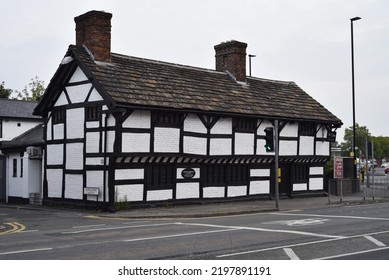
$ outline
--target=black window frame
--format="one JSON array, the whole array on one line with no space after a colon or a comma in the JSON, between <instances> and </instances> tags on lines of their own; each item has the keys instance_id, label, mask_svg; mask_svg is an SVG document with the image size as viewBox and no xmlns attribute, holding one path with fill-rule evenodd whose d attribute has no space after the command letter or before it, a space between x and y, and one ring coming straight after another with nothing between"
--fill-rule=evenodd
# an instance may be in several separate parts
<instances>
[{"instance_id":1,"label":"black window frame","mask_svg":"<svg viewBox=\"0 0 389 280\"><path fill-rule=\"evenodd\" d=\"M65 110L63 109L58 109L52 112L52 121L54 125L56 124L60 124L65 123Z\"/></svg>"},{"instance_id":2,"label":"black window frame","mask_svg":"<svg viewBox=\"0 0 389 280\"><path fill-rule=\"evenodd\" d=\"M250 133L255 133L257 129L257 119L245 118L237 118L233 121L235 122L234 128L235 126L235 132Z\"/></svg>"},{"instance_id":3,"label":"black window frame","mask_svg":"<svg viewBox=\"0 0 389 280\"><path fill-rule=\"evenodd\" d=\"M184 118L184 113L171 112L167 111L160 111L158 112L153 112L152 117L153 122L156 126L163 127L167 127L180 128L182 125Z\"/></svg>"},{"instance_id":4,"label":"black window frame","mask_svg":"<svg viewBox=\"0 0 389 280\"><path fill-rule=\"evenodd\" d=\"M176 172L175 174L176 169L174 165L175 164L149 164L146 168L146 179L147 189L171 189L175 186Z\"/></svg>"},{"instance_id":5,"label":"black window frame","mask_svg":"<svg viewBox=\"0 0 389 280\"><path fill-rule=\"evenodd\" d=\"M301 122L303 123L299 123L299 129L300 135L309 136L315 136L316 134L317 129L317 125L316 123L308 122Z\"/></svg>"},{"instance_id":6,"label":"black window frame","mask_svg":"<svg viewBox=\"0 0 389 280\"><path fill-rule=\"evenodd\" d=\"M308 182L309 178L309 165L307 164L295 164L293 165L292 166L292 176L291 176L293 184L294 183L304 183Z\"/></svg>"},{"instance_id":7,"label":"black window frame","mask_svg":"<svg viewBox=\"0 0 389 280\"><path fill-rule=\"evenodd\" d=\"M101 119L101 115L102 107L100 106L89 106L85 107L85 121L98 121Z\"/></svg>"},{"instance_id":8,"label":"black window frame","mask_svg":"<svg viewBox=\"0 0 389 280\"><path fill-rule=\"evenodd\" d=\"M21 158L20 161L20 176L22 179L23 175L23 158Z\"/></svg>"},{"instance_id":9,"label":"black window frame","mask_svg":"<svg viewBox=\"0 0 389 280\"><path fill-rule=\"evenodd\" d=\"M13 173L12 177L17 177L17 160L15 157L13 160Z\"/></svg>"},{"instance_id":10,"label":"black window frame","mask_svg":"<svg viewBox=\"0 0 389 280\"><path fill-rule=\"evenodd\" d=\"M239 186L248 185L250 176L249 177L249 173L250 169L248 164L207 164L202 166L201 173L202 181L204 186Z\"/></svg>"}]
</instances>

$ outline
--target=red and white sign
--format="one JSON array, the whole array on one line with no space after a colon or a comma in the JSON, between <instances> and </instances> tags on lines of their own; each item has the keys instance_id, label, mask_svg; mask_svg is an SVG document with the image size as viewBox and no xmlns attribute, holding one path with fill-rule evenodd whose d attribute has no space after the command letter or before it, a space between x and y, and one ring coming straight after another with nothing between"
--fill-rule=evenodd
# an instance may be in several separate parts
<instances>
[{"instance_id":1,"label":"red and white sign","mask_svg":"<svg viewBox=\"0 0 389 280\"><path fill-rule=\"evenodd\" d=\"M341 157L335 157L334 162L334 178L343 178L343 158Z\"/></svg>"}]
</instances>

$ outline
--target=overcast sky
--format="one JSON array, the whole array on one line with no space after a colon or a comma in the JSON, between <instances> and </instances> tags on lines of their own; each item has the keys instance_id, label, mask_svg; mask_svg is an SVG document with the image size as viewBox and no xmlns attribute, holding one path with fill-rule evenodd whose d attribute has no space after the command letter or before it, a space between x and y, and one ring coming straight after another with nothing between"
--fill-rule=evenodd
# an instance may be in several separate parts
<instances>
[{"instance_id":1,"label":"overcast sky","mask_svg":"<svg viewBox=\"0 0 389 280\"><path fill-rule=\"evenodd\" d=\"M352 126L351 53L351 35L350 18L358 16L363 19L354 22L356 120L359 124L367 126L373 136L389 136L388 114L389 98L389 1L385 0L199 0L186 1L180 0L96 0L92 1L78 0L55 1L43 0L2 0L0 20L0 82L5 81L5 87L20 91L36 75L47 85L55 72L69 45L75 43L75 28L74 17L91 10L102 10L112 13L112 52L211 69L215 68L213 45L232 39L248 43L247 53L258 55L252 61L252 76L277 80L293 81L343 121L344 125L338 132L338 142L343 141L344 128Z\"/></svg>"}]
</instances>

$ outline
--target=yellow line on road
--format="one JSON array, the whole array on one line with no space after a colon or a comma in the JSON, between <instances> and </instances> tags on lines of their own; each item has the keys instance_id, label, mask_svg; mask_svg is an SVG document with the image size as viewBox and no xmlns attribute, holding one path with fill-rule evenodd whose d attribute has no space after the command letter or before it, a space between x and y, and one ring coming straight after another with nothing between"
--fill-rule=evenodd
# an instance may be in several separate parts
<instances>
[{"instance_id":1,"label":"yellow line on road","mask_svg":"<svg viewBox=\"0 0 389 280\"><path fill-rule=\"evenodd\" d=\"M8 234L17 233L22 231L26 229L27 228L23 225L17 222L9 222L4 224L12 227L11 229L1 232L0 231L0 235L4 235Z\"/></svg>"}]
</instances>

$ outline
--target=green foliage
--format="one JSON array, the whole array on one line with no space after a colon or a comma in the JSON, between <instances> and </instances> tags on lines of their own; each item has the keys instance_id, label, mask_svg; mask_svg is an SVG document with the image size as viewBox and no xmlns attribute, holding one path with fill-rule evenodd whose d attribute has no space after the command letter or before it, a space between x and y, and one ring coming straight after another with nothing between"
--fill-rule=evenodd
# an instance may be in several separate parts
<instances>
[{"instance_id":1,"label":"green foliage","mask_svg":"<svg viewBox=\"0 0 389 280\"><path fill-rule=\"evenodd\" d=\"M362 150L362 154L365 154L366 146L366 140L367 138L369 142L371 138L371 134L366 126L360 126L360 125L356 123L355 128L356 144L355 146ZM346 141L341 144L341 150L343 155L348 156L349 156L351 151L352 151L353 133L353 128L351 125L350 127L345 129L344 140ZM355 155L358 156L358 154Z\"/></svg>"},{"instance_id":2,"label":"green foliage","mask_svg":"<svg viewBox=\"0 0 389 280\"><path fill-rule=\"evenodd\" d=\"M28 101L40 101L41 98L45 90L45 88L44 81L39 80L37 76L34 78L30 80L32 81L28 84L28 88L26 85L25 88L20 92L21 91L16 91L17 95L17 99Z\"/></svg>"},{"instance_id":3,"label":"green foliage","mask_svg":"<svg viewBox=\"0 0 389 280\"><path fill-rule=\"evenodd\" d=\"M1 82L0 87L0 99L7 99L9 98L13 91L13 90L5 88L5 82L3 82L5 81Z\"/></svg>"},{"instance_id":4,"label":"green foliage","mask_svg":"<svg viewBox=\"0 0 389 280\"><path fill-rule=\"evenodd\" d=\"M366 138L370 142L374 142L374 157L377 159L389 158L389 137L380 136L376 137L377 136L371 136L370 132L366 126L359 126L359 124L356 124L356 146L362 151L362 156L366 156ZM353 132L352 126L345 129L345 133L344 138L345 142L341 143L341 149L344 156L349 156L352 149Z\"/></svg>"}]
</instances>

